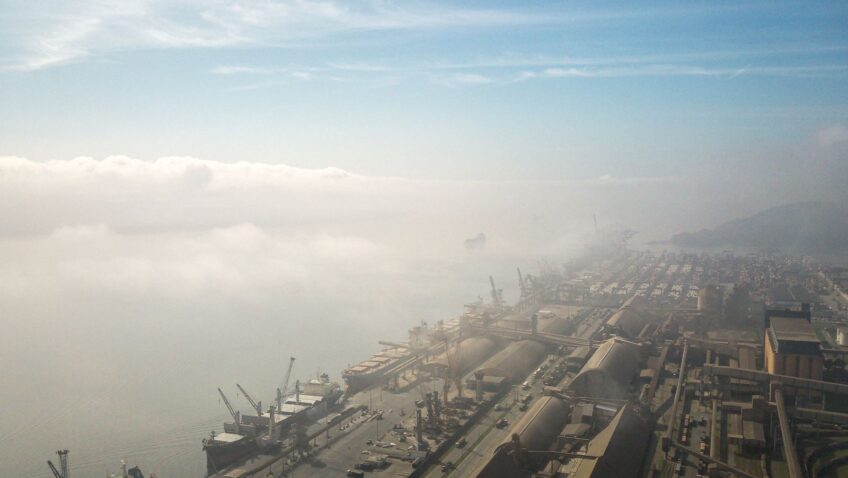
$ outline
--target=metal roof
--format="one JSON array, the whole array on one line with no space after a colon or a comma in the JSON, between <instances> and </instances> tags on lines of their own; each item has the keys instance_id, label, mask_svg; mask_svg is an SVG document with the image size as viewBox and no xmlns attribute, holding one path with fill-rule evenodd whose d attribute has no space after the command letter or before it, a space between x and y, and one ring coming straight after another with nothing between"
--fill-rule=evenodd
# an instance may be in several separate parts
<instances>
[{"instance_id":1,"label":"metal roof","mask_svg":"<svg viewBox=\"0 0 848 478\"><path fill-rule=\"evenodd\" d=\"M606 327L619 331L628 338L633 338L637 337L648 322L650 317L645 313L630 306L624 306L612 315L606 322Z\"/></svg>"},{"instance_id":2,"label":"metal roof","mask_svg":"<svg viewBox=\"0 0 848 478\"><path fill-rule=\"evenodd\" d=\"M649 440L651 431L646 421L630 406L623 406L609 424L589 442L586 453L590 456L598 456L598 459L586 459L572 460L576 465L570 478L635 478L640 475L642 462Z\"/></svg>"},{"instance_id":3,"label":"metal roof","mask_svg":"<svg viewBox=\"0 0 848 478\"><path fill-rule=\"evenodd\" d=\"M478 370L491 374L496 371L498 375L505 377L512 381L522 380L540 361L544 359L546 352L546 348L543 344L530 340L524 340L512 343L482 364Z\"/></svg>"},{"instance_id":4,"label":"metal roof","mask_svg":"<svg viewBox=\"0 0 848 478\"><path fill-rule=\"evenodd\" d=\"M607 398L620 398L624 396L629 385L636 372L640 367L641 357L639 345L616 338L612 338L603 343L590 358L570 384L569 389L579 396Z\"/></svg>"},{"instance_id":5,"label":"metal roof","mask_svg":"<svg viewBox=\"0 0 848 478\"><path fill-rule=\"evenodd\" d=\"M821 342L809 322L802 318L796 318L773 316L770 319L770 326L768 329L768 334L771 344L777 353L816 355L820 353Z\"/></svg>"}]
</instances>

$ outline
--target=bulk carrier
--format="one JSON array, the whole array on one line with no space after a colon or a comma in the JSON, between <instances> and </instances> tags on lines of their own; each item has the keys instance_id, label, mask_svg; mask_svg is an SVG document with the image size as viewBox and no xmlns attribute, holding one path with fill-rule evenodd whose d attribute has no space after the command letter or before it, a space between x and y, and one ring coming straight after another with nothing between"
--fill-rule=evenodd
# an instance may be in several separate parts
<instances>
[{"instance_id":1,"label":"bulk carrier","mask_svg":"<svg viewBox=\"0 0 848 478\"><path fill-rule=\"evenodd\" d=\"M401 364L416 357L424 355L433 345L442 343L446 337L454 335L459 327L459 319L455 318L444 321L439 321L435 327L429 329L425 321L409 330L409 341L402 343L379 342L387 347L363 361L344 370L342 376L346 384L345 393L349 396L368 388L383 383L386 374Z\"/></svg>"},{"instance_id":2,"label":"bulk carrier","mask_svg":"<svg viewBox=\"0 0 848 478\"><path fill-rule=\"evenodd\" d=\"M220 389L218 389L233 418L233 422L224 423L224 431L220 433L212 432L209 438L203 439L203 446L207 459L207 471L209 475L216 473L263 449L278 446L284 436L296 426L305 426L327 415L338 402L343 393L339 384L330 382L328 375L323 374L318 378L304 383L296 382L294 393L286 394L278 389L277 404L264 413L260 402L255 402L245 393L246 397L254 407L255 415L243 415L232 407L229 401Z\"/></svg>"}]
</instances>

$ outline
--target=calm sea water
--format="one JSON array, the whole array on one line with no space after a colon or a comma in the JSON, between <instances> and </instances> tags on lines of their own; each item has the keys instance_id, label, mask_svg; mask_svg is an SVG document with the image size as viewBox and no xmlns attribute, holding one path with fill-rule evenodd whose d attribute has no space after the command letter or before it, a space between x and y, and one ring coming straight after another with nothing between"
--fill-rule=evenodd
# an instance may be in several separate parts
<instances>
[{"instance_id":1,"label":"calm sea water","mask_svg":"<svg viewBox=\"0 0 848 478\"><path fill-rule=\"evenodd\" d=\"M66 294L46 293L37 300L26 300L11 290L0 291L8 305L2 313L0 343L0 476L31 478L49 476L46 459L56 460L55 449L70 449L71 470L75 477L95 477L118 471L122 459L160 477L202 477L205 473L205 460L200 440L229 417L215 390L219 385L242 410L249 410L248 402L237 393L236 382L267 403L282 378L290 354L297 357L294 375L304 379L326 370L337 381L343 368L377 351L379 339L401 340L412 325L460 315L463 304L488 295L488 274L494 273L508 298L516 298L515 264L530 270L534 262L521 264L519 258L486 258L459 255L447 261L422 261L400 271L389 269L347 282L308 276L297 287L271 284L260 293L236 297L203 293L168 296L124 293L82 285Z\"/></svg>"}]
</instances>

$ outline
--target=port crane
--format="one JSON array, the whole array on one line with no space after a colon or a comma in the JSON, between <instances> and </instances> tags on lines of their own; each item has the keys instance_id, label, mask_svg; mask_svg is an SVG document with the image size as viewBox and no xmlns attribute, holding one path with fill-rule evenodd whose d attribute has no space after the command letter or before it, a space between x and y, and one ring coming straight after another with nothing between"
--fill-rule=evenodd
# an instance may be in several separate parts
<instances>
[{"instance_id":1,"label":"port crane","mask_svg":"<svg viewBox=\"0 0 848 478\"><path fill-rule=\"evenodd\" d=\"M234 420L235 425L237 433L240 433L240 425L241 417L239 411L235 410L222 390L218 388L219 393Z\"/></svg>"},{"instance_id":2,"label":"port crane","mask_svg":"<svg viewBox=\"0 0 848 478\"><path fill-rule=\"evenodd\" d=\"M287 370L282 387L283 388L277 388L277 395L276 399L278 411L282 410L282 403L288 388L288 384L290 380L292 368L295 361L295 357L290 357L290 361Z\"/></svg>"},{"instance_id":3,"label":"port crane","mask_svg":"<svg viewBox=\"0 0 848 478\"><path fill-rule=\"evenodd\" d=\"M491 294L493 305L497 306L501 306L503 301L502 298L502 290L496 288L493 276L491 275L489 276L491 287Z\"/></svg>"},{"instance_id":4,"label":"port crane","mask_svg":"<svg viewBox=\"0 0 848 478\"><path fill-rule=\"evenodd\" d=\"M57 451L57 454L59 457L61 473L52 462L53 461L48 460L47 463L49 467L55 478L70 478L68 462L68 455L69 451L66 449Z\"/></svg>"},{"instance_id":5,"label":"port crane","mask_svg":"<svg viewBox=\"0 0 848 478\"><path fill-rule=\"evenodd\" d=\"M444 400L446 401L450 386L452 380L457 390L457 397L461 399L463 395L462 380L462 368L461 344L462 338L460 333L457 339L454 347L452 351L448 340L445 341L445 355L447 363L446 374L443 393Z\"/></svg>"},{"instance_id":6,"label":"port crane","mask_svg":"<svg viewBox=\"0 0 848 478\"><path fill-rule=\"evenodd\" d=\"M528 295L528 288L523 275L522 274L520 268L517 268L518 281L521 294L521 297L524 297Z\"/></svg>"},{"instance_id":7,"label":"port crane","mask_svg":"<svg viewBox=\"0 0 848 478\"><path fill-rule=\"evenodd\" d=\"M261 416L263 414L262 410L261 401L256 402L241 385L237 383L236 386L242 393L256 411L257 415Z\"/></svg>"}]
</instances>

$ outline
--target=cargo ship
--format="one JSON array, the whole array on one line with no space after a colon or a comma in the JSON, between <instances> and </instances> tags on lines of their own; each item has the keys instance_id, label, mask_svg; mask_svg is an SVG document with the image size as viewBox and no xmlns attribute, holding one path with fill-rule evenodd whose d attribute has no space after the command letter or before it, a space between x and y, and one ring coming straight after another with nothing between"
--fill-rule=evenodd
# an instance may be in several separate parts
<instances>
[{"instance_id":1,"label":"cargo ship","mask_svg":"<svg viewBox=\"0 0 848 478\"><path fill-rule=\"evenodd\" d=\"M385 372L389 370L403 360L409 358L413 355L409 348L401 347L393 347L385 349L366 360L344 370L342 376L346 384L346 388L345 393L350 395L382 382Z\"/></svg>"},{"instance_id":2,"label":"cargo ship","mask_svg":"<svg viewBox=\"0 0 848 478\"><path fill-rule=\"evenodd\" d=\"M428 327L426 322L409 330L409 342L401 343L380 342L389 346L366 360L345 369L342 373L346 386L345 392L348 396L383 382L386 373L405 360L428 353L432 346L444 342L446 338L455 336L458 332L460 320L458 317L444 321L439 321L435 327Z\"/></svg>"},{"instance_id":3,"label":"cargo ship","mask_svg":"<svg viewBox=\"0 0 848 478\"><path fill-rule=\"evenodd\" d=\"M254 415L243 415L233 408L221 391L221 394L234 419L232 423L224 423L224 432L218 433L212 432L210 436L203 440L203 448L207 457L207 471L210 476L266 448L278 445L280 439L296 425L308 425L327 415L337 404L343 393L339 384L330 382L329 377L324 374L317 378L304 383L296 382L295 391L280 400L279 408L272 414L267 412ZM269 428L272 419L275 425Z\"/></svg>"}]
</instances>

